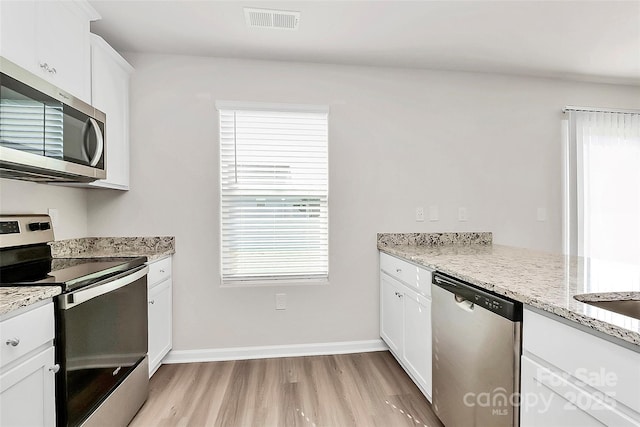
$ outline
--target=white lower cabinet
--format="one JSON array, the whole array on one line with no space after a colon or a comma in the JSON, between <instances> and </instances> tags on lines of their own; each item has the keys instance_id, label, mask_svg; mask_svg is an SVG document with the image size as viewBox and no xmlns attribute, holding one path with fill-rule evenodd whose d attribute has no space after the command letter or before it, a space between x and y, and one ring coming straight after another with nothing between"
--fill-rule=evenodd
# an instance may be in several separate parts
<instances>
[{"instance_id":1,"label":"white lower cabinet","mask_svg":"<svg viewBox=\"0 0 640 427\"><path fill-rule=\"evenodd\" d=\"M15 315L4 318L0 323L0 336L2 348L0 364L0 426L55 426L55 374L58 370L55 360L55 354L53 345L54 329L53 303L49 302L44 305L37 304L33 309L22 309Z\"/></svg>"},{"instance_id":2,"label":"white lower cabinet","mask_svg":"<svg viewBox=\"0 0 640 427\"><path fill-rule=\"evenodd\" d=\"M425 390L430 397L432 393L431 383L432 379L432 374L431 370L432 364L432 353L431 308L431 300L406 289L403 299L404 305L404 346L403 359L410 371L418 382Z\"/></svg>"},{"instance_id":3,"label":"white lower cabinet","mask_svg":"<svg viewBox=\"0 0 640 427\"><path fill-rule=\"evenodd\" d=\"M431 350L432 346L430 286L426 286L432 276L430 271L382 253L381 253L380 266L380 334L400 364L413 380L430 402L432 394L432 359Z\"/></svg>"},{"instance_id":4,"label":"white lower cabinet","mask_svg":"<svg viewBox=\"0 0 640 427\"><path fill-rule=\"evenodd\" d=\"M27 359L12 369L0 375L0 426L55 426L55 375L52 370L55 362L54 348L52 346L47 349Z\"/></svg>"},{"instance_id":5,"label":"white lower cabinet","mask_svg":"<svg viewBox=\"0 0 640 427\"><path fill-rule=\"evenodd\" d=\"M164 358L172 348L172 286L171 265L172 259L169 257L148 264L150 269L148 276L148 343L149 365L149 376L151 377L161 365Z\"/></svg>"},{"instance_id":6,"label":"white lower cabinet","mask_svg":"<svg viewBox=\"0 0 640 427\"><path fill-rule=\"evenodd\" d=\"M539 426L543 427L640 426L640 354L532 311L525 309L523 323L523 355L521 359L521 427Z\"/></svg>"},{"instance_id":7,"label":"white lower cabinet","mask_svg":"<svg viewBox=\"0 0 640 427\"><path fill-rule=\"evenodd\" d=\"M640 426L640 421L634 420L618 410L615 400L597 392L591 392L579 387L563 372L558 372L523 355L521 369L523 400L523 409L521 413L521 426L569 427L614 426L618 427L629 426Z\"/></svg>"},{"instance_id":8,"label":"white lower cabinet","mask_svg":"<svg viewBox=\"0 0 640 427\"><path fill-rule=\"evenodd\" d=\"M380 330L381 336L390 348L396 355L402 354L404 321L403 314L403 286L398 282L381 271L380 277L381 283L381 319Z\"/></svg>"}]
</instances>

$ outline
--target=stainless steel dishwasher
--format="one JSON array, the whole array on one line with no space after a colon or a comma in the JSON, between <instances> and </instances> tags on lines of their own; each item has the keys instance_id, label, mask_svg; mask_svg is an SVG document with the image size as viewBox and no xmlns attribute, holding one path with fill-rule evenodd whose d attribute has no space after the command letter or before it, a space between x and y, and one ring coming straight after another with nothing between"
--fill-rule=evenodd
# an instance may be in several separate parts
<instances>
[{"instance_id":1,"label":"stainless steel dishwasher","mask_svg":"<svg viewBox=\"0 0 640 427\"><path fill-rule=\"evenodd\" d=\"M433 407L438 417L447 427L468 426L489 426L494 427L519 425L519 406L522 304L480 289L460 280L435 272L432 282Z\"/></svg>"}]
</instances>

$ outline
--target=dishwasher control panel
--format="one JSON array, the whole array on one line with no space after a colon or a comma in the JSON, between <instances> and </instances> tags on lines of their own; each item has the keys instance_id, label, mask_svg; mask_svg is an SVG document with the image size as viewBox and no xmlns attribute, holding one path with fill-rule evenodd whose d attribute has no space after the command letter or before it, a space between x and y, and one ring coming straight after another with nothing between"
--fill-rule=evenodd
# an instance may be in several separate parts
<instances>
[{"instance_id":1,"label":"dishwasher control panel","mask_svg":"<svg viewBox=\"0 0 640 427\"><path fill-rule=\"evenodd\" d=\"M488 309L500 310L505 306L501 302L494 299L489 298L481 296L476 294L474 297L474 301L472 301L476 304L479 304Z\"/></svg>"},{"instance_id":2,"label":"dishwasher control panel","mask_svg":"<svg viewBox=\"0 0 640 427\"><path fill-rule=\"evenodd\" d=\"M520 321L522 318L522 303L508 299L508 298L477 287L461 280L436 271L433 275L432 283L452 293L458 302L467 301L475 305L483 308L499 315L513 321Z\"/></svg>"}]
</instances>

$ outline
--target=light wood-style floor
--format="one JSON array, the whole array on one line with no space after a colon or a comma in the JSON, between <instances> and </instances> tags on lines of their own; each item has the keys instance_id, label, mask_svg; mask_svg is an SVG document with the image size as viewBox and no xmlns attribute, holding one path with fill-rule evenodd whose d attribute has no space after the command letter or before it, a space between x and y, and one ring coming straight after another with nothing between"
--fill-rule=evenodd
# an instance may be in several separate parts
<instances>
[{"instance_id":1,"label":"light wood-style floor","mask_svg":"<svg viewBox=\"0 0 640 427\"><path fill-rule=\"evenodd\" d=\"M149 398L131 423L131 427L150 426L216 426L227 427L272 426L283 427L298 426L313 427L328 426L435 427L442 426L434 414L429 403L388 351L356 354L183 364L163 365L151 379Z\"/></svg>"}]
</instances>

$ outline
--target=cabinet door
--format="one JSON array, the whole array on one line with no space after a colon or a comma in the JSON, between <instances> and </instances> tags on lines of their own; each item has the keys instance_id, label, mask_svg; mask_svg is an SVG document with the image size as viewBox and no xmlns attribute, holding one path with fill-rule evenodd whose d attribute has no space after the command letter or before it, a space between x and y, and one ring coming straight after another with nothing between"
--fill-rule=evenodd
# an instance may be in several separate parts
<instances>
[{"instance_id":1,"label":"cabinet door","mask_svg":"<svg viewBox=\"0 0 640 427\"><path fill-rule=\"evenodd\" d=\"M105 137L107 178L91 184L92 186L105 187L125 190L129 189L129 83L131 68L118 53L101 38L95 35L91 35L91 47L92 105L106 114L106 124Z\"/></svg>"},{"instance_id":2,"label":"cabinet door","mask_svg":"<svg viewBox=\"0 0 640 427\"><path fill-rule=\"evenodd\" d=\"M0 55L22 67L32 72L36 72L36 60L35 56L36 46L36 26L34 18L36 14L36 1L0 1Z\"/></svg>"},{"instance_id":3,"label":"cabinet door","mask_svg":"<svg viewBox=\"0 0 640 427\"><path fill-rule=\"evenodd\" d=\"M625 427L638 426L640 422L619 411L616 407L616 402L602 393L593 394L589 391L572 383L570 375L563 373L559 374L526 356L522 356L521 373L521 427L573 427L585 427L608 426Z\"/></svg>"},{"instance_id":4,"label":"cabinet door","mask_svg":"<svg viewBox=\"0 0 640 427\"><path fill-rule=\"evenodd\" d=\"M77 3L66 1L38 1L36 7L36 28L37 40L36 53L40 76L48 80L53 84L90 104L90 66L89 19Z\"/></svg>"},{"instance_id":5,"label":"cabinet door","mask_svg":"<svg viewBox=\"0 0 640 427\"><path fill-rule=\"evenodd\" d=\"M431 336L431 300L406 289L403 299L404 305L404 348L403 359L413 377L430 398L432 391L432 360L431 351L432 347Z\"/></svg>"},{"instance_id":6,"label":"cabinet door","mask_svg":"<svg viewBox=\"0 0 640 427\"><path fill-rule=\"evenodd\" d=\"M403 286L398 282L381 271L380 273L381 287L380 291L381 293L380 301L381 307L380 322L381 320L380 331L381 336L390 348L398 357L402 357L403 339Z\"/></svg>"},{"instance_id":7,"label":"cabinet door","mask_svg":"<svg viewBox=\"0 0 640 427\"><path fill-rule=\"evenodd\" d=\"M149 321L148 330L149 352L149 371L150 376L155 372L160 365L164 356L170 351L172 344L172 295L171 280L167 279L150 290L149 295Z\"/></svg>"},{"instance_id":8,"label":"cabinet door","mask_svg":"<svg viewBox=\"0 0 640 427\"><path fill-rule=\"evenodd\" d=\"M54 365L54 347L49 348L26 360L0 376L0 426L55 426L55 404L54 373L51 369Z\"/></svg>"}]
</instances>

